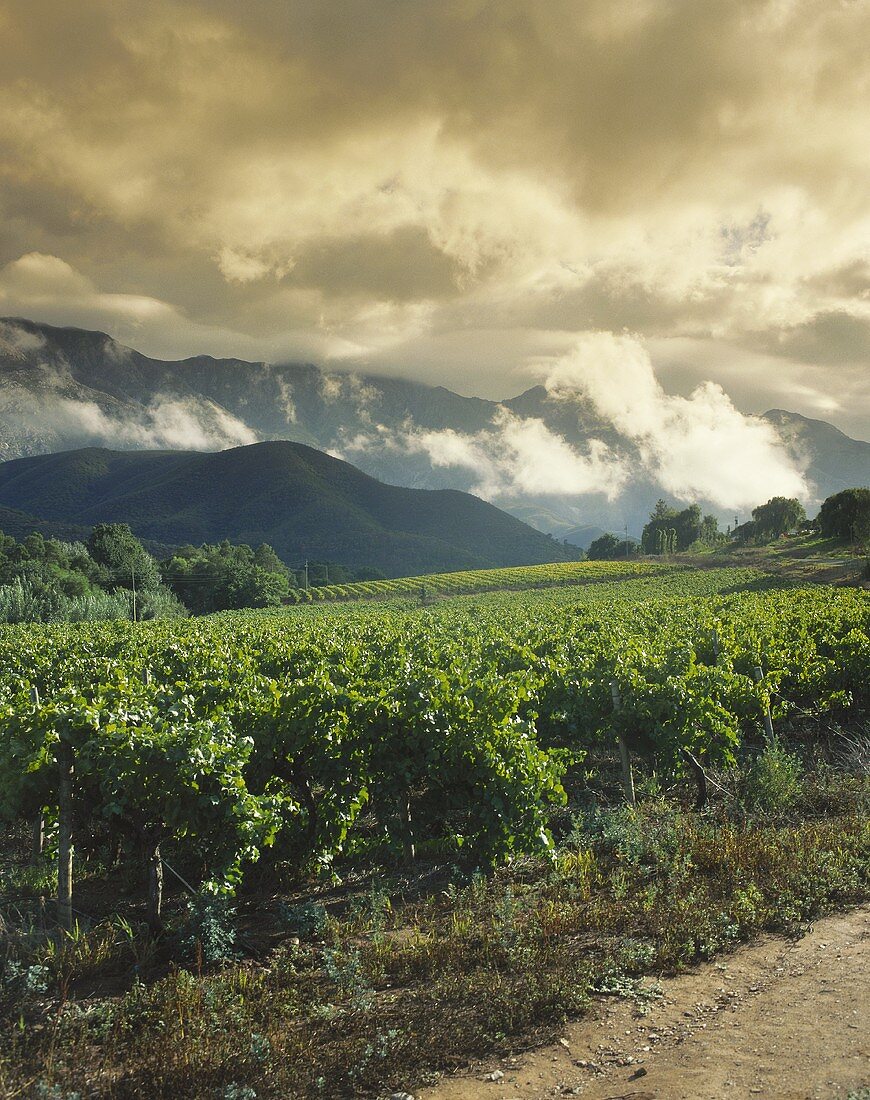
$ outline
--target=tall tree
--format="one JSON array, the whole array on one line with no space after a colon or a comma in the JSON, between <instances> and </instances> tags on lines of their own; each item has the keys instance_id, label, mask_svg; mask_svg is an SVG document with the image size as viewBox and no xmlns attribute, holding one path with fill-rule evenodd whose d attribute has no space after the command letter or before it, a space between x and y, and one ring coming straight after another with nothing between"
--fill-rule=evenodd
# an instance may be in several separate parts
<instances>
[{"instance_id":1,"label":"tall tree","mask_svg":"<svg viewBox=\"0 0 870 1100\"><path fill-rule=\"evenodd\" d=\"M160 573L156 562L145 549L126 523L104 524L94 526L88 545L88 549L92 558L105 572L106 586L144 591L157 589L160 585Z\"/></svg>"}]
</instances>

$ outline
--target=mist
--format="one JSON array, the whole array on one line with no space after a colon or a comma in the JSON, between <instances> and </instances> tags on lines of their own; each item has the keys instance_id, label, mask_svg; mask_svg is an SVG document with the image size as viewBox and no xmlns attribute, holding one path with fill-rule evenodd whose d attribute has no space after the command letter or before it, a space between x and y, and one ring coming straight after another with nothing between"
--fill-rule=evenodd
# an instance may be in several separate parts
<instances>
[{"instance_id":1,"label":"mist","mask_svg":"<svg viewBox=\"0 0 870 1100\"><path fill-rule=\"evenodd\" d=\"M135 418L125 413L115 413L91 401L84 401L53 394L39 400L25 390L11 388L0 392L0 416L13 416L26 421L33 436L60 436L65 446L71 438L81 445L100 445L124 449L168 449L214 451L258 442L259 436L252 429L221 407L205 399L183 398L165 394L157 394Z\"/></svg>"}]
</instances>

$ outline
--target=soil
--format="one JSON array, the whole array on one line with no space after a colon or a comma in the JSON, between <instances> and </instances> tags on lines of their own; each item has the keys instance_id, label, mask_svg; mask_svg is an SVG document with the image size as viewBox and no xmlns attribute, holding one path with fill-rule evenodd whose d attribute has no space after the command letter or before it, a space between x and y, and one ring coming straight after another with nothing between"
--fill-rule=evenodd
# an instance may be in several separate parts
<instances>
[{"instance_id":1,"label":"soil","mask_svg":"<svg viewBox=\"0 0 870 1100\"><path fill-rule=\"evenodd\" d=\"M558 1044L481 1064L414 1093L421 1100L537 1100L558 1096L581 1096L589 1100L720 1100L724 1097L787 1100L845 1099L849 1094L870 1085L870 904L848 913L821 919L799 940L768 936L680 976L659 980L660 996L650 999L599 998L586 1018L565 1026Z\"/></svg>"}]
</instances>

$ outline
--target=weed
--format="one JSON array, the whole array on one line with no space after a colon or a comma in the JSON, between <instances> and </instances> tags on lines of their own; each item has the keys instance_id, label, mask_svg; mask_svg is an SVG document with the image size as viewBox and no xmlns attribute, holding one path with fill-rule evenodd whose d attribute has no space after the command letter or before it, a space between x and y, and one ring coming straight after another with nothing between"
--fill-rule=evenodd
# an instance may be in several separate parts
<instances>
[{"instance_id":1,"label":"weed","mask_svg":"<svg viewBox=\"0 0 870 1100\"><path fill-rule=\"evenodd\" d=\"M744 800L751 808L773 814L783 813L792 808L801 794L803 770L800 760L797 755L791 752L777 739L766 745L762 752L755 758L746 773L744 783Z\"/></svg>"},{"instance_id":2,"label":"weed","mask_svg":"<svg viewBox=\"0 0 870 1100\"><path fill-rule=\"evenodd\" d=\"M283 902L279 903L278 915L282 925L286 930L307 938L321 939L326 931L328 920L326 908L321 904L311 901L307 901L298 905L290 906Z\"/></svg>"},{"instance_id":3,"label":"weed","mask_svg":"<svg viewBox=\"0 0 870 1100\"><path fill-rule=\"evenodd\" d=\"M234 925L235 909L225 898L218 896L198 895L189 901L187 919L179 934L178 941L181 954L185 959L211 964L235 957L236 931Z\"/></svg>"}]
</instances>

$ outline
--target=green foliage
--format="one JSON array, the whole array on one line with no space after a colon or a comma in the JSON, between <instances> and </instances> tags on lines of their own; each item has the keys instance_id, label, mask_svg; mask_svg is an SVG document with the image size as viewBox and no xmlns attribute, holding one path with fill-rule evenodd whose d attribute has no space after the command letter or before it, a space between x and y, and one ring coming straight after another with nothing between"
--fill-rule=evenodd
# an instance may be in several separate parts
<instances>
[{"instance_id":1,"label":"green foliage","mask_svg":"<svg viewBox=\"0 0 870 1100\"><path fill-rule=\"evenodd\" d=\"M133 617L132 579L138 570L136 601L136 619L182 616L186 611L168 590L156 583L155 563L126 529L117 530L118 525L103 525L93 548L101 560L96 560L83 543L71 543L48 539L34 531L20 543L0 532L0 622L11 623L38 622L53 623L113 620Z\"/></svg>"},{"instance_id":2,"label":"green foliage","mask_svg":"<svg viewBox=\"0 0 870 1100\"><path fill-rule=\"evenodd\" d=\"M617 537L611 533L605 533L591 543L587 551L587 556L588 560L609 560L614 556L614 552L619 544Z\"/></svg>"},{"instance_id":3,"label":"green foliage","mask_svg":"<svg viewBox=\"0 0 870 1100\"><path fill-rule=\"evenodd\" d=\"M94 526L88 545L91 557L104 572L102 581L106 587L135 589L145 591L156 589L160 583L160 576L156 563L125 523L103 524Z\"/></svg>"},{"instance_id":4,"label":"green foliage","mask_svg":"<svg viewBox=\"0 0 870 1100\"><path fill-rule=\"evenodd\" d=\"M161 563L161 572L164 580L186 607L199 614L222 610L278 606L286 599L295 580L270 546L263 544L256 551L246 545L234 545L226 541L216 546L181 547L172 558Z\"/></svg>"},{"instance_id":5,"label":"green foliage","mask_svg":"<svg viewBox=\"0 0 870 1100\"><path fill-rule=\"evenodd\" d=\"M636 541L632 539L619 540L612 534L606 533L591 543L587 551L587 560L614 560L627 559L636 555L639 551L639 547Z\"/></svg>"},{"instance_id":6,"label":"green foliage","mask_svg":"<svg viewBox=\"0 0 870 1100\"><path fill-rule=\"evenodd\" d=\"M309 900L305 902L290 906L283 902L279 903L279 914L282 925L287 931L294 932L303 937L321 938L326 931L328 920L326 908L321 904Z\"/></svg>"},{"instance_id":7,"label":"green foliage","mask_svg":"<svg viewBox=\"0 0 870 1100\"><path fill-rule=\"evenodd\" d=\"M757 506L752 512L752 520L736 528L734 534L739 542L746 543L764 544L798 529L806 519L804 508L796 498L786 498L778 496L770 499L766 504Z\"/></svg>"},{"instance_id":8,"label":"green foliage","mask_svg":"<svg viewBox=\"0 0 870 1100\"><path fill-rule=\"evenodd\" d=\"M187 915L178 937L180 953L187 961L212 964L233 958L236 954L235 910L225 897L200 895L189 901Z\"/></svg>"}]
</instances>

